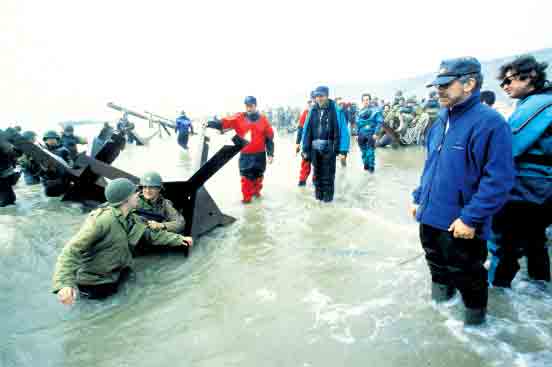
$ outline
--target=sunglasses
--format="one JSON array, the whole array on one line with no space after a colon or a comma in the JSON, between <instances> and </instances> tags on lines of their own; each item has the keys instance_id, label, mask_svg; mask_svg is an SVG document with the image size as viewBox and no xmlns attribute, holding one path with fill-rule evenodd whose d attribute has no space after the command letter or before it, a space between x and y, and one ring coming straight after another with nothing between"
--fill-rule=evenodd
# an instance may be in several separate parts
<instances>
[{"instance_id":1,"label":"sunglasses","mask_svg":"<svg viewBox=\"0 0 552 367\"><path fill-rule=\"evenodd\" d=\"M455 79L454 79L448 83L444 84L436 85L437 89L447 89L457 80L459 79L457 78Z\"/></svg>"},{"instance_id":2,"label":"sunglasses","mask_svg":"<svg viewBox=\"0 0 552 367\"><path fill-rule=\"evenodd\" d=\"M513 74L507 77L506 77L501 81L500 86L502 88L505 86L510 85L520 73L519 72L514 74Z\"/></svg>"}]
</instances>

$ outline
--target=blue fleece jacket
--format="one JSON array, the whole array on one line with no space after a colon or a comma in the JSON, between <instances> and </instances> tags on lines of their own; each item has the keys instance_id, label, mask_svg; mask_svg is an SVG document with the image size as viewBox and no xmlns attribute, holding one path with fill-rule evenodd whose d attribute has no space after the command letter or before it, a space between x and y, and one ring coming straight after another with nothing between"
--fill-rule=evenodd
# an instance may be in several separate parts
<instances>
[{"instance_id":1,"label":"blue fleece jacket","mask_svg":"<svg viewBox=\"0 0 552 367\"><path fill-rule=\"evenodd\" d=\"M442 109L437 119L428 133L426 146L427 154L420 185L413 193L414 203L419 205L417 212L417 220L421 223L446 231L455 219L459 218L467 225L476 229L476 236L482 239L488 239L491 218L505 203L514 181L514 173L512 153L512 138L510 129L501 115L489 107L480 103L478 91L465 101L450 109ZM447 121L449 126L446 132Z\"/></svg>"},{"instance_id":2,"label":"blue fleece jacket","mask_svg":"<svg viewBox=\"0 0 552 367\"><path fill-rule=\"evenodd\" d=\"M180 115L176 120L176 128L177 132L189 133L188 132L191 126L191 120L187 117L183 115Z\"/></svg>"},{"instance_id":3,"label":"blue fleece jacket","mask_svg":"<svg viewBox=\"0 0 552 367\"><path fill-rule=\"evenodd\" d=\"M527 201L540 204L552 198L552 94L533 94L519 101L516 109L507 121L513 132L513 154L515 162L516 179L511 194L510 200L519 201ZM532 161L531 157L540 157L543 163Z\"/></svg>"}]
</instances>

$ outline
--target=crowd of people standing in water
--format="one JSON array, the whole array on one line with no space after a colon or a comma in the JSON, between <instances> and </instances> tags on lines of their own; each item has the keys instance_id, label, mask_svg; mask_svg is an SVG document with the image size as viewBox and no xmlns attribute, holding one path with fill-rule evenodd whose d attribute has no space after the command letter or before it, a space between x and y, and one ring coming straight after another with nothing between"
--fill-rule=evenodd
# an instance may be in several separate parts
<instances>
[{"instance_id":1,"label":"crowd of people standing in water","mask_svg":"<svg viewBox=\"0 0 552 367\"><path fill-rule=\"evenodd\" d=\"M507 120L492 107L495 97L491 91L481 91L484 82L479 61L472 57L443 60L435 78L428 86L434 89L423 103L397 92L393 103L386 103L368 92L361 95L361 106L330 98L330 88L318 85L310 94L307 107L297 118L296 152L302 156L298 186L304 186L312 169L316 199L324 203L333 201L336 164L346 165L352 137L356 135L366 175L375 173L375 152L379 147L422 144L428 152L418 186L413 188L411 214L419 223L419 235L431 276L431 298L437 302L448 301L458 290L465 305L465 325L479 325L486 321L489 286L509 288L520 268L519 259L526 256L529 280L544 285L550 282L550 264L545 232L552 221L552 84L547 81L547 64L525 54L501 66L497 72L501 89L518 104ZM156 245L191 246L193 239L182 235L182 217L161 194L162 180L158 172L150 172L142 178L139 187L124 178L111 181L104 192L108 202L90 214L80 231L66 244L56 266L53 290L64 304L73 303L77 292L96 298L102 298L116 291L124 270L130 266L132 257L142 248ZM260 197L267 164L272 163L275 151L274 132L269 118L257 110L257 98L249 96L244 99L245 111L228 117L208 121L204 126L222 131L232 130L249 141L239 156L239 171L243 203L248 204L256 197ZM3 131L0 147L2 153L1 180L3 205L12 203L5 195L17 180L14 176L14 152L7 133ZM53 132L43 136L47 149L69 162L75 151L62 144L62 139ZM183 112L177 120L178 143L186 149L191 122ZM490 268L484 266L490 252ZM71 147L82 142L74 138Z\"/></svg>"}]
</instances>

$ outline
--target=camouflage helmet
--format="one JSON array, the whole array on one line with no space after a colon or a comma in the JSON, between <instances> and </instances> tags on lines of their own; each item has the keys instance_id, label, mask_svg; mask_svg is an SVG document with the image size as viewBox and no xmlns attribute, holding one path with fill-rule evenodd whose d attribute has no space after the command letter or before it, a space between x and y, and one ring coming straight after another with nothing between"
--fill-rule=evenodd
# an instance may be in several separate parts
<instances>
[{"instance_id":1,"label":"camouflage helmet","mask_svg":"<svg viewBox=\"0 0 552 367\"><path fill-rule=\"evenodd\" d=\"M22 138L27 141L32 142L36 137L36 133L35 133L32 131L24 131L22 134Z\"/></svg>"},{"instance_id":2,"label":"camouflage helmet","mask_svg":"<svg viewBox=\"0 0 552 367\"><path fill-rule=\"evenodd\" d=\"M162 186L162 178L159 173L152 171L146 173L141 177L140 182L140 186L151 187L156 187L161 188Z\"/></svg>"},{"instance_id":3,"label":"camouflage helmet","mask_svg":"<svg viewBox=\"0 0 552 367\"><path fill-rule=\"evenodd\" d=\"M53 139L60 140L60 136L59 135L56 131L52 130L48 130L43 136L43 140Z\"/></svg>"},{"instance_id":4,"label":"camouflage helmet","mask_svg":"<svg viewBox=\"0 0 552 367\"><path fill-rule=\"evenodd\" d=\"M74 128L73 125L66 125L64 128L64 132L67 133L72 133L74 132Z\"/></svg>"},{"instance_id":5,"label":"camouflage helmet","mask_svg":"<svg viewBox=\"0 0 552 367\"><path fill-rule=\"evenodd\" d=\"M132 194L136 192L136 185L126 178L118 178L111 181L107 186L104 193L106 198L108 202L111 206L118 206L124 203Z\"/></svg>"}]
</instances>

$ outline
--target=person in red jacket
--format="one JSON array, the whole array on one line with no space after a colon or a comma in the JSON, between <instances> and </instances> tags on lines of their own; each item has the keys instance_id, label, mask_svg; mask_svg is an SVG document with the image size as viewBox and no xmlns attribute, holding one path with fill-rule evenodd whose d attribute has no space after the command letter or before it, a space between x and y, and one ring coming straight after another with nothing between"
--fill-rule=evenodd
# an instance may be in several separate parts
<instances>
[{"instance_id":1,"label":"person in red jacket","mask_svg":"<svg viewBox=\"0 0 552 367\"><path fill-rule=\"evenodd\" d=\"M313 102L313 95L311 91L311 99L308 100L308 105L306 109L302 113L299 119L296 140L296 154L300 152L301 143L304 125L309 112L312 106ZM298 186L305 186L311 171L311 162L302 159L301 163Z\"/></svg>"},{"instance_id":2,"label":"person in red jacket","mask_svg":"<svg viewBox=\"0 0 552 367\"><path fill-rule=\"evenodd\" d=\"M250 203L253 196L260 197L263 184L264 173L266 169L266 163L272 164L274 152L274 135L272 127L266 117L257 111L257 102L256 98L252 96L247 96L244 101L246 112L239 113L221 120L213 120L208 122L207 126L213 128L223 131L227 129L234 129L237 135L250 141L241 151L239 161L239 165L243 198L242 203Z\"/></svg>"}]
</instances>

